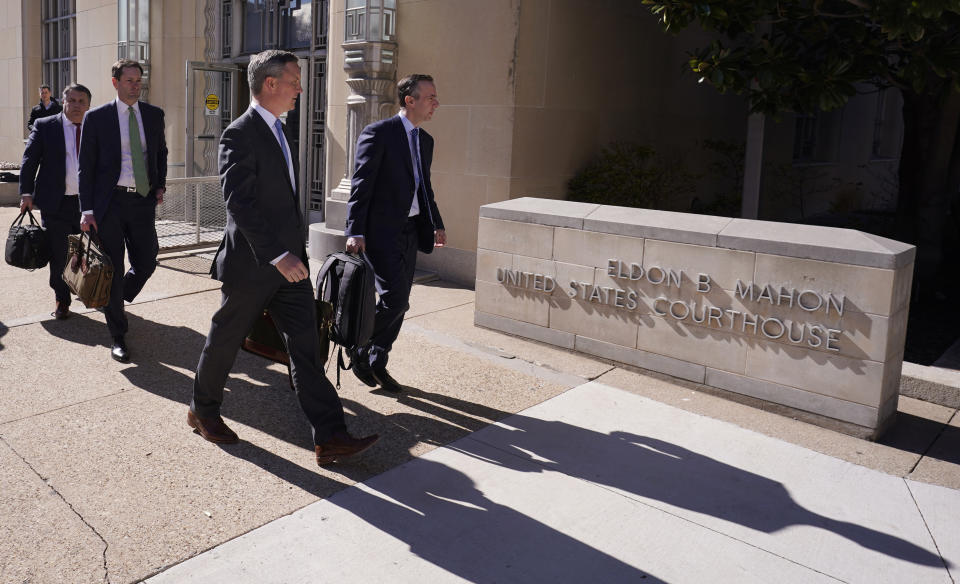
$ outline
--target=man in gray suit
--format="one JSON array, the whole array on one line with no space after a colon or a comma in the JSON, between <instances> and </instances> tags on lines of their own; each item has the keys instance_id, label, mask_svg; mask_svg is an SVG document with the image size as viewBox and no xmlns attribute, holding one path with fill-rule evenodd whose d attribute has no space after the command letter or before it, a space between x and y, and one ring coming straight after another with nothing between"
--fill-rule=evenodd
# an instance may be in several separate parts
<instances>
[{"instance_id":1,"label":"man in gray suit","mask_svg":"<svg viewBox=\"0 0 960 584\"><path fill-rule=\"evenodd\" d=\"M304 225L296 193L297 161L279 117L294 108L301 89L297 56L285 51L271 50L256 54L249 63L248 78L253 97L252 106L222 133L219 152L219 170L228 217L224 235L210 273L222 283L222 302L214 317L196 370L193 397L186 421L206 439L218 443L236 443L239 437L224 423L220 413L224 385L243 339L264 308L268 308L288 349L292 382L302 408L312 426L317 464L322 465L362 452L379 439L377 435L357 439L347 433L342 405L336 392L322 370L315 306L303 236Z\"/></svg>"}]
</instances>

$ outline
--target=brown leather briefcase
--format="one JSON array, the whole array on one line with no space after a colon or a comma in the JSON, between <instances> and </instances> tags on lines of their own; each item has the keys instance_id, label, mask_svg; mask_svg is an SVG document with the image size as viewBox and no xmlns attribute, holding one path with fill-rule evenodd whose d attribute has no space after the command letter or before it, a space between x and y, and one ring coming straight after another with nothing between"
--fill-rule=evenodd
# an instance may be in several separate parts
<instances>
[{"instance_id":1,"label":"brown leather briefcase","mask_svg":"<svg viewBox=\"0 0 960 584\"><path fill-rule=\"evenodd\" d=\"M111 286L114 270L112 263L108 255L102 251L102 243L89 232L82 232L78 235L74 234L68 235L68 261L61 276L69 288L84 304L88 308L96 308L105 306L109 303Z\"/></svg>"}]
</instances>

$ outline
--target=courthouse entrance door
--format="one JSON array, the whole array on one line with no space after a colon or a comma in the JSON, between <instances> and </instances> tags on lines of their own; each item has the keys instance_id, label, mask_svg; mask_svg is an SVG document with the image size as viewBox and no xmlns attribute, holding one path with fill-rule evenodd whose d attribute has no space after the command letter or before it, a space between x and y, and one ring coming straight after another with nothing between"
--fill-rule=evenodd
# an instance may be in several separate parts
<instances>
[{"instance_id":1,"label":"courthouse entrance door","mask_svg":"<svg viewBox=\"0 0 960 584\"><path fill-rule=\"evenodd\" d=\"M185 177L218 175L217 152L221 133L249 104L249 96L244 71L240 65L229 63L186 62L186 122Z\"/></svg>"}]
</instances>

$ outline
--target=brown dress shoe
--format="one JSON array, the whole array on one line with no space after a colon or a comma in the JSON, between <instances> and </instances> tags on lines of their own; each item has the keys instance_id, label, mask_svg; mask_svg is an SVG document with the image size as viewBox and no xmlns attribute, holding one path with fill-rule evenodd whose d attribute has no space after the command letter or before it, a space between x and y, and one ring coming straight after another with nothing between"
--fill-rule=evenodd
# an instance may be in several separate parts
<instances>
[{"instance_id":1,"label":"brown dress shoe","mask_svg":"<svg viewBox=\"0 0 960 584\"><path fill-rule=\"evenodd\" d=\"M330 439L323 443L315 446L317 464L321 466L338 461L340 458L352 456L364 451L378 441L379 436L376 434L362 438L354 438L344 431L334 433Z\"/></svg>"},{"instance_id":2,"label":"brown dress shoe","mask_svg":"<svg viewBox=\"0 0 960 584\"><path fill-rule=\"evenodd\" d=\"M209 441L222 444L233 444L239 441L238 435L228 427L220 416L212 417L198 417L192 411L188 411L187 420L188 425L191 427L204 438Z\"/></svg>"},{"instance_id":3,"label":"brown dress shoe","mask_svg":"<svg viewBox=\"0 0 960 584\"><path fill-rule=\"evenodd\" d=\"M58 320L63 320L68 318L71 314L69 308L69 304L64 303L57 300L55 310L52 315Z\"/></svg>"}]
</instances>

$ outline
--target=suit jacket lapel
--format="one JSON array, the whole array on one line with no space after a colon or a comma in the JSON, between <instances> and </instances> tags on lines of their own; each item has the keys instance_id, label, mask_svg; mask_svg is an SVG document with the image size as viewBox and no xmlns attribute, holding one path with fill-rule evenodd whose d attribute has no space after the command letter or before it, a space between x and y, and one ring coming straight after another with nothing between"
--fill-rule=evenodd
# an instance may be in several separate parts
<instances>
[{"instance_id":1,"label":"suit jacket lapel","mask_svg":"<svg viewBox=\"0 0 960 584\"><path fill-rule=\"evenodd\" d=\"M107 109L110 115L107 123L110 130L107 134L106 138L109 142L110 150L116 152L117 168L119 169L121 162L122 150L120 134L121 129L118 116L118 108L115 100Z\"/></svg>"},{"instance_id":2,"label":"suit jacket lapel","mask_svg":"<svg viewBox=\"0 0 960 584\"><path fill-rule=\"evenodd\" d=\"M409 139L403 122L398 115L394 116L400 143L402 147L403 157L406 163L406 167L410 175L410 178L415 181L415 177L413 165L413 159L411 155Z\"/></svg>"},{"instance_id":3,"label":"suit jacket lapel","mask_svg":"<svg viewBox=\"0 0 960 584\"><path fill-rule=\"evenodd\" d=\"M290 183L290 179L282 149L282 148L273 130L256 110L252 110L251 115L255 115L256 120L254 124L261 136L261 140L273 146L268 146L274 154L277 165L284 169L283 174L294 198L296 198L296 189L294 185ZM293 153L290 151L291 163L294 168L295 177L297 175L297 164L293 160ZM288 144L291 142L287 140Z\"/></svg>"},{"instance_id":4,"label":"suit jacket lapel","mask_svg":"<svg viewBox=\"0 0 960 584\"><path fill-rule=\"evenodd\" d=\"M54 131L55 142L56 144L55 148L56 160L60 160L65 161L67 150L66 152L65 133L63 127L63 121L64 117L62 113L55 115L57 123L55 124L56 128ZM64 161L64 168L66 166Z\"/></svg>"}]
</instances>

